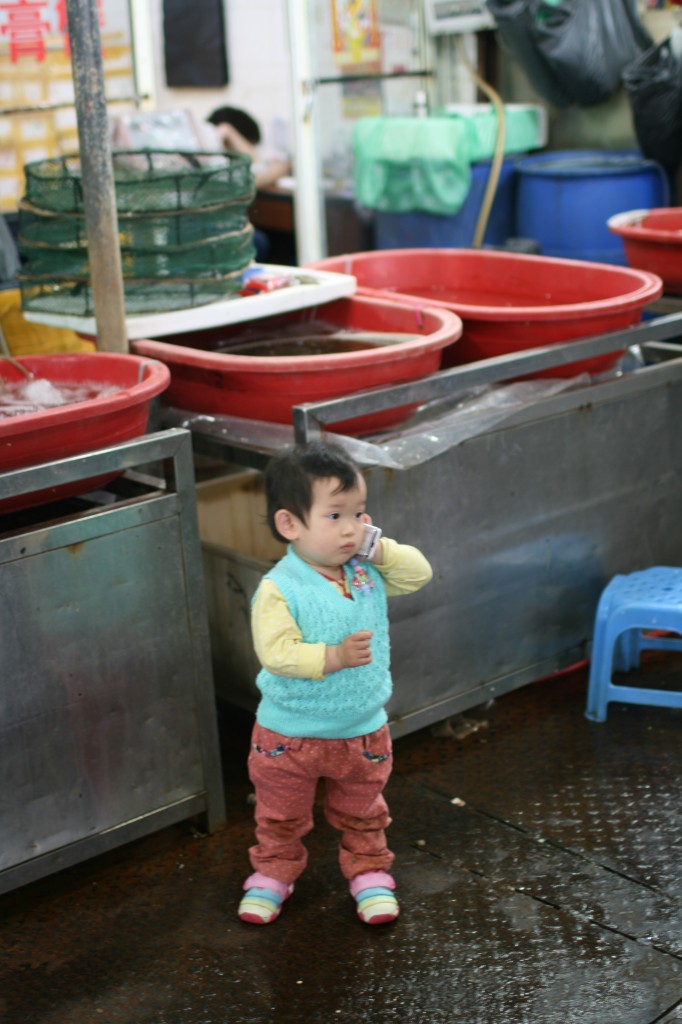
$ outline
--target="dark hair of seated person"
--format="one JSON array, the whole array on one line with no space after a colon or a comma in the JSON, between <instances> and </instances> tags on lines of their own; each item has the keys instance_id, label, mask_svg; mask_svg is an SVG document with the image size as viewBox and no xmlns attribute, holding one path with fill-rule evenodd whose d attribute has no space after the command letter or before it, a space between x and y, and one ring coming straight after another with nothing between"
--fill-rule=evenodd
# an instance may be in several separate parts
<instances>
[{"instance_id":1,"label":"dark hair of seated person","mask_svg":"<svg viewBox=\"0 0 682 1024\"><path fill-rule=\"evenodd\" d=\"M206 120L215 126L226 123L235 128L251 145L258 145L261 140L261 132L258 123L246 112L240 109L228 106L222 106L213 111Z\"/></svg>"}]
</instances>

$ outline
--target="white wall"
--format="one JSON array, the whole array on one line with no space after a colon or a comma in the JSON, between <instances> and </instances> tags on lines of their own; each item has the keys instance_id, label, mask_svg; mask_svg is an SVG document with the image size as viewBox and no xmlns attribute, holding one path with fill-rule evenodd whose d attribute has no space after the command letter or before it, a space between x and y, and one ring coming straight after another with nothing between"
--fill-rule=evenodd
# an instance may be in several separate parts
<instances>
[{"instance_id":1,"label":"white wall","mask_svg":"<svg viewBox=\"0 0 682 1024\"><path fill-rule=\"evenodd\" d=\"M260 122L267 149L292 151L292 104L287 21L287 0L223 0L226 24L229 83L224 89L171 89L166 86L163 49L163 0L132 0L143 6L150 31L149 47L153 53L153 108L160 111L182 108L191 110L197 119L204 120L216 106L227 104L244 108ZM325 178L331 178L340 189L350 183L351 135L355 119L365 112L362 106L353 113L346 108L343 88L338 85L325 85L317 91L317 145ZM385 72L399 67L424 68L433 63L420 32L417 10L421 0L390 0L382 5L382 55ZM322 77L339 75L339 69L333 60L330 0L314 0L310 3L315 74ZM405 78L382 83L378 88L383 114L410 115L416 89L429 88L432 104L436 99L436 86L428 81ZM448 81L448 99L471 99L468 93L460 97L461 87L454 78ZM471 92L471 84L467 75L463 87Z\"/></svg>"},{"instance_id":2,"label":"white wall","mask_svg":"<svg viewBox=\"0 0 682 1024\"><path fill-rule=\"evenodd\" d=\"M248 111L260 124L267 142L274 145L278 140L271 139L273 122L281 118L290 123L291 116L291 93L285 0L224 0L227 41L229 84L222 89L171 89L166 86L163 53L162 14L162 0L149 0L151 22L153 29L155 94L154 106L157 110L190 109L198 119L204 119L216 106L227 105L240 107Z\"/></svg>"},{"instance_id":3,"label":"white wall","mask_svg":"<svg viewBox=\"0 0 682 1024\"><path fill-rule=\"evenodd\" d=\"M279 149L281 145L274 122L284 120L289 129L288 140L290 144L292 107L286 0L224 0L230 83L223 89L170 89L166 86L163 53L163 0L133 0L148 7L148 21L151 28L155 85L154 108L160 111L181 108L189 109L202 120L217 106L227 104L244 108L260 122L268 148ZM382 6L382 49L386 70L393 70L393 56L400 65L418 67L429 62L424 54L418 55L419 35L415 7L422 0L392 0ZM353 120L344 112L341 86L331 85L319 89L318 144L322 158L340 164L344 162L340 154L348 151ZM315 0L311 5L315 74L334 77L340 70L333 62L331 17L329 0ZM412 110L415 90L424 87L424 83L406 79L383 84L381 91L384 114L409 114Z\"/></svg>"}]
</instances>

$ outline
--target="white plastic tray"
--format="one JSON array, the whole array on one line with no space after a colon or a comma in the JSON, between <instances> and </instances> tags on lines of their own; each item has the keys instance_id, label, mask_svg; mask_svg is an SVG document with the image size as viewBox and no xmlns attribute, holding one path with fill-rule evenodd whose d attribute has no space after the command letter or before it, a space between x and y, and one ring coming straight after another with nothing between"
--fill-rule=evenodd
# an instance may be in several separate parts
<instances>
[{"instance_id":1,"label":"white plastic tray","mask_svg":"<svg viewBox=\"0 0 682 1024\"><path fill-rule=\"evenodd\" d=\"M248 321L321 304L354 294L358 285L354 276L317 270L257 263L256 267L277 275L305 276L311 283L289 285L271 292L263 292L248 296L238 296L182 310L137 315L126 318L128 340L152 339L167 335ZM94 317L24 311L24 318L29 321L73 330L82 335L95 337L97 333L96 321Z\"/></svg>"}]
</instances>

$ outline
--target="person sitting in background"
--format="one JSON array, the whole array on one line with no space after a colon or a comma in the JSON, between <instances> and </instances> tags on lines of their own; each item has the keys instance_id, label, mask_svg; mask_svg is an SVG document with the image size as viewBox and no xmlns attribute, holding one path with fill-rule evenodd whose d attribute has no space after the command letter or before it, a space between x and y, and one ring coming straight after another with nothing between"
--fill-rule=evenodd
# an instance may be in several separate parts
<instances>
[{"instance_id":1,"label":"person sitting in background","mask_svg":"<svg viewBox=\"0 0 682 1024\"><path fill-rule=\"evenodd\" d=\"M256 189L262 189L275 184L279 178L292 172L290 162L274 155L270 158L264 160L259 151L262 137L260 127L253 117L241 109L228 106L223 106L216 109L208 116L207 121L214 126L227 152L244 154L251 159ZM271 251L271 241L263 230L257 229L253 232L257 262L267 261Z\"/></svg>"},{"instance_id":2,"label":"person sitting in background","mask_svg":"<svg viewBox=\"0 0 682 1024\"><path fill-rule=\"evenodd\" d=\"M260 127L253 117L241 109L228 106L216 108L206 120L215 126L225 149L230 152L245 154L251 158L256 188L261 189L274 184L278 179L291 173L291 162L276 154L264 159L259 149L262 138Z\"/></svg>"}]
</instances>

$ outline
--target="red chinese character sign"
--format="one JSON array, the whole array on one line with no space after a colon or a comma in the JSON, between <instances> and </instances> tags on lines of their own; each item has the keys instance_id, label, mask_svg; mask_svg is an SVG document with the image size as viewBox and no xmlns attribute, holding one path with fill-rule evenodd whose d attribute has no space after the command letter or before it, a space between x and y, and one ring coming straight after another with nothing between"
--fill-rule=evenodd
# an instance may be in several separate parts
<instances>
[{"instance_id":1,"label":"red chinese character sign","mask_svg":"<svg viewBox=\"0 0 682 1024\"><path fill-rule=\"evenodd\" d=\"M41 62L45 60L46 52L46 40L52 31L62 38L67 54L70 54L66 0L53 0L52 4L47 0L4 0L0 5L0 16L3 20L1 28L2 35L7 37L9 44L9 55L12 63L16 63L22 58L29 58ZM99 20L100 28L104 28L105 20L103 6L104 0L98 0Z\"/></svg>"},{"instance_id":2,"label":"red chinese character sign","mask_svg":"<svg viewBox=\"0 0 682 1024\"><path fill-rule=\"evenodd\" d=\"M7 20L2 26L2 34L8 38L10 58L13 63L26 56L42 62L45 57L45 36L50 27L49 22L43 18L43 9L48 6L47 0L16 0L15 2L0 3L0 8Z\"/></svg>"},{"instance_id":3,"label":"red chinese character sign","mask_svg":"<svg viewBox=\"0 0 682 1024\"><path fill-rule=\"evenodd\" d=\"M5 112L0 119L0 211L14 211L24 190L23 167L27 163L78 151L78 135L69 38L66 0L0 0L0 101ZM102 58L107 103L116 105L112 113L118 114L134 109L135 81L131 31L128 4L118 0L96 0L102 44Z\"/></svg>"}]
</instances>

